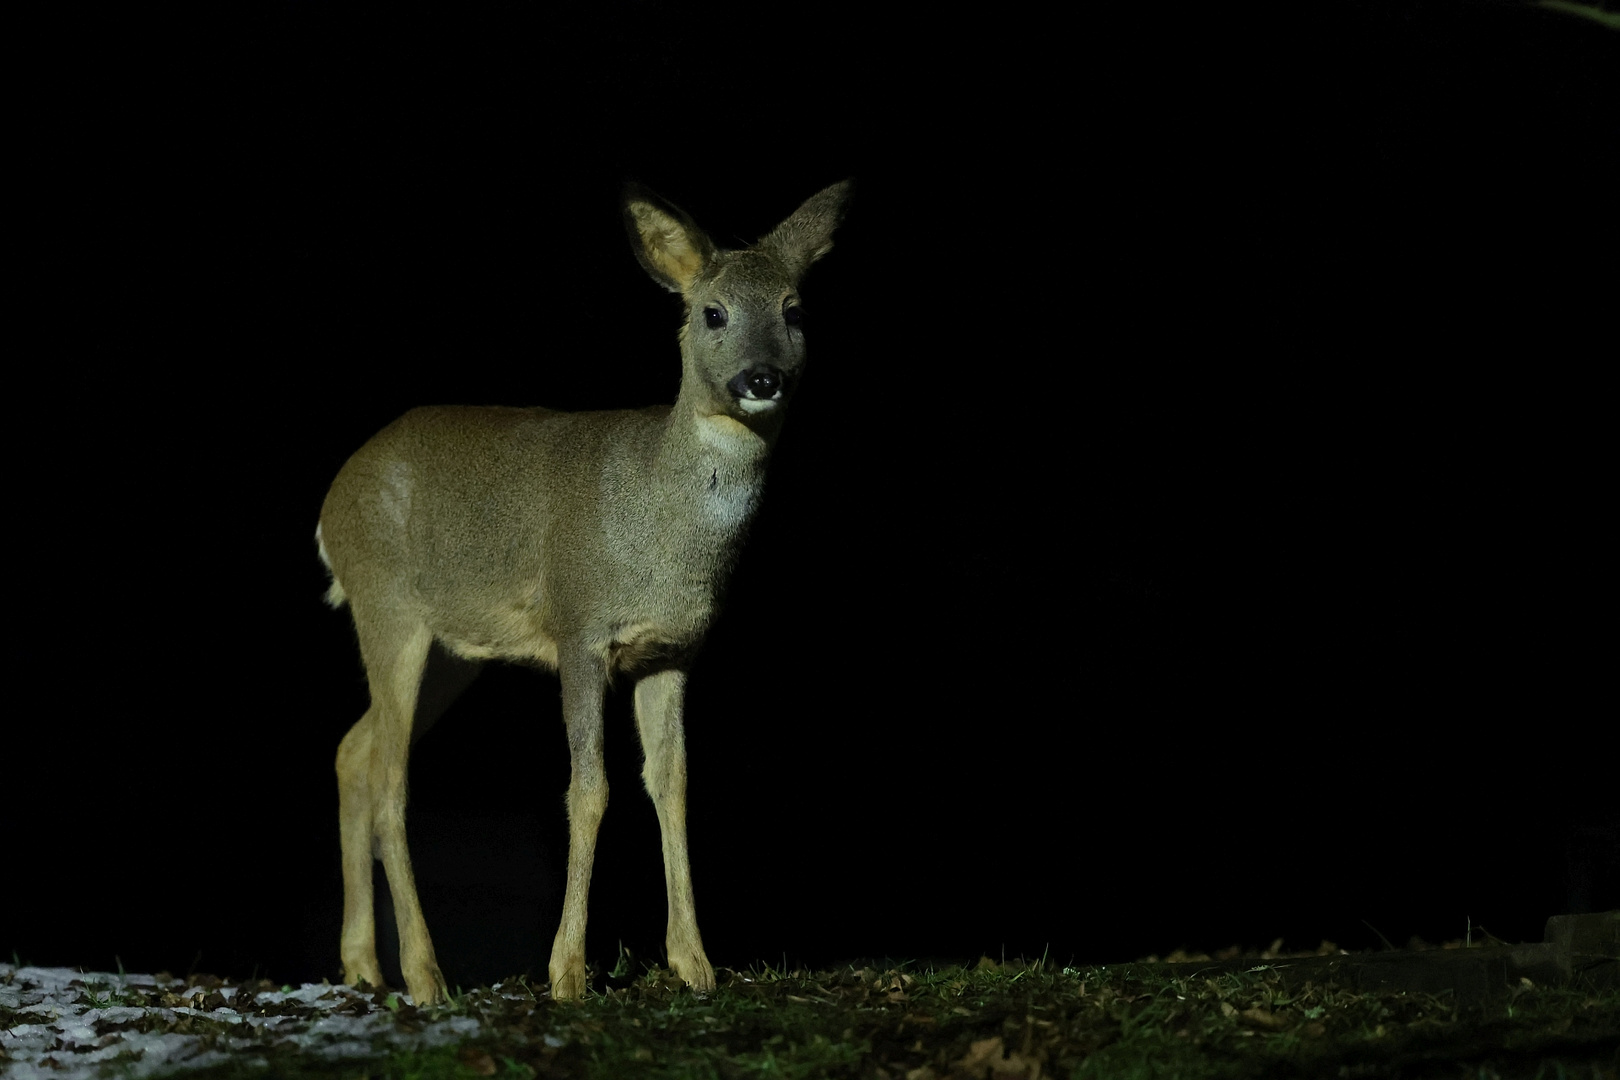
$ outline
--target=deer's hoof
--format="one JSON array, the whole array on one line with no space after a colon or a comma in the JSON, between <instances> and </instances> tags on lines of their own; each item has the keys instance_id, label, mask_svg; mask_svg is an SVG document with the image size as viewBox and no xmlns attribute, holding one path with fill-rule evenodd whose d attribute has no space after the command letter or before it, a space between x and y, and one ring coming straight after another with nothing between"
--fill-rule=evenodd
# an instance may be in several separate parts
<instances>
[{"instance_id":1,"label":"deer's hoof","mask_svg":"<svg viewBox=\"0 0 1620 1080\"><path fill-rule=\"evenodd\" d=\"M344 962L344 983L357 987L364 985L374 989L385 989L386 985L380 973L380 967L374 957L368 962Z\"/></svg>"},{"instance_id":2,"label":"deer's hoof","mask_svg":"<svg viewBox=\"0 0 1620 1080\"><path fill-rule=\"evenodd\" d=\"M441 1004L449 1000L448 989L443 976L435 964L430 970L406 976L407 989L414 1003L419 1007Z\"/></svg>"},{"instance_id":3,"label":"deer's hoof","mask_svg":"<svg viewBox=\"0 0 1620 1080\"><path fill-rule=\"evenodd\" d=\"M550 992L553 1000L577 1000L585 995L587 987L586 975L582 964L571 965L561 971L553 970L550 974Z\"/></svg>"},{"instance_id":4,"label":"deer's hoof","mask_svg":"<svg viewBox=\"0 0 1620 1080\"><path fill-rule=\"evenodd\" d=\"M681 959L671 958L671 967L675 974L683 980L692 991L702 993L712 992L716 987L716 979L712 966L703 953L699 952Z\"/></svg>"}]
</instances>

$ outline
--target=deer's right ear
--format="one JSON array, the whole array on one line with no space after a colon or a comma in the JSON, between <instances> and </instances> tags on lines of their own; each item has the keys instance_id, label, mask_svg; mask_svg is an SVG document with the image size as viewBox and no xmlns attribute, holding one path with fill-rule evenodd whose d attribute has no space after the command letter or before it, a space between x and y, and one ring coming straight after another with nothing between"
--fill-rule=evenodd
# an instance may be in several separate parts
<instances>
[{"instance_id":1,"label":"deer's right ear","mask_svg":"<svg viewBox=\"0 0 1620 1080\"><path fill-rule=\"evenodd\" d=\"M624 219L634 252L642 265L655 280L669 290L684 296L699 273L714 257L716 248L709 239L684 212L639 185L629 183L624 190Z\"/></svg>"}]
</instances>

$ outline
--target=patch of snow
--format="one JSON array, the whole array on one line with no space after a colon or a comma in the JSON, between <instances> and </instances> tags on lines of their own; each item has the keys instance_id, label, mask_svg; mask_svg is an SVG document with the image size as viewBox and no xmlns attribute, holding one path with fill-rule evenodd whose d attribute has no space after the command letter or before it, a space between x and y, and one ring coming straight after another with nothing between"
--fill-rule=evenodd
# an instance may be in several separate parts
<instances>
[{"instance_id":1,"label":"patch of snow","mask_svg":"<svg viewBox=\"0 0 1620 1080\"><path fill-rule=\"evenodd\" d=\"M479 1021L467 1016L432 1017L418 1013L409 1032L401 1030L382 993L362 992L347 985L307 984L296 989L256 993L249 1003L236 986L190 987L181 981L159 982L154 976L80 972L61 968L16 967L0 962L0 1008L7 1010L9 1027L0 1027L0 1080L94 1080L108 1073L140 1080L160 1072L210 1067L226 1060L267 1066L286 1053L313 1054L328 1060L363 1058L457 1042L479 1031ZM232 1007L206 1008L205 1000L216 993ZM167 1029L188 1024L198 1030L181 1033Z\"/></svg>"}]
</instances>

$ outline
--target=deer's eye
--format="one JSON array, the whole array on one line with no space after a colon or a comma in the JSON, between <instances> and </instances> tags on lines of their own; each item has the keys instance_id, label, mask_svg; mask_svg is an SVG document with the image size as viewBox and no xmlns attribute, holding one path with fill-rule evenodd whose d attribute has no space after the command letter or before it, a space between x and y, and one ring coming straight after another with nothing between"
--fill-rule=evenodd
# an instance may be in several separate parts
<instances>
[{"instance_id":1,"label":"deer's eye","mask_svg":"<svg viewBox=\"0 0 1620 1080\"><path fill-rule=\"evenodd\" d=\"M796 304L790 304L785 308L783 316L785 324L791 327L798 327L802 325L803 321L803 311L801 307Z\"/></svg>"},{"instance_id":2,"label":"deer's eye","mask_svg":"<svg viewBox=\"0 0 1620 1080\"><path fill-rule=\"evenodd\" d=\"M727 324L727 316L723 310L715 306L709 306L704 309L703 314L706 326L712 330L723 329Z\"/></svg>"}]
</instances>

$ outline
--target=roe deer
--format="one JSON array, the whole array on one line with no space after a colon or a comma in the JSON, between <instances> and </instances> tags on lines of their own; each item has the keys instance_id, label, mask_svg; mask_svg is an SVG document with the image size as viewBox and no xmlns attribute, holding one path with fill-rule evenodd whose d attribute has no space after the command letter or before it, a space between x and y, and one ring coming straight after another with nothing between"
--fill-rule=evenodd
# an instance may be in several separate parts
<instances>
[{"instance_id":1,"label":"roe deer","mask_svg":"<svg viewBox=\"0 0 1620 1080\"><path fill-rule=\"evenodd\" d=\"M601 747L606 683L618 671L634 676L634 713L645 757L643 776L661 826L668 909L666 948L670 967L695 991L716 985L696 924L685 828L684 685L759 498L766 464L806 353L797 283L809 266L827 252L850 195L847 181L821 190L752 248L722 251L681 211L637 186L625 190L624 219L636 256L654 280L682 297L687 313L679 335L683 375L675 404L637 410L567 413L541 409L450 407L414 409L373 437L343 465L324 502L315 539L333 578L327 601L351 606L370 692L370 707L343 739L337 755L344 904L341 951L345 980L382 985L375 944L371 859L381 860L396 910L403 978L419 1005L444 999L446 991L415 888L404 832L408 751L454 695L418 701L424 668L434 647L462 659L460 687L486 658L538 662L559 672L572 775L566 796L570 842L563 913L548 965L552 997L577 998L586 991L585 928L595 841L608 796Z\"/></svg>"}]
</instances>

